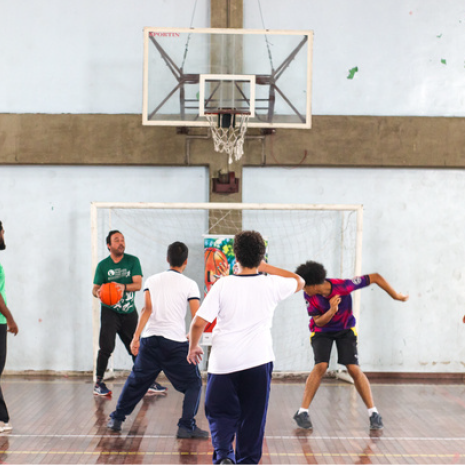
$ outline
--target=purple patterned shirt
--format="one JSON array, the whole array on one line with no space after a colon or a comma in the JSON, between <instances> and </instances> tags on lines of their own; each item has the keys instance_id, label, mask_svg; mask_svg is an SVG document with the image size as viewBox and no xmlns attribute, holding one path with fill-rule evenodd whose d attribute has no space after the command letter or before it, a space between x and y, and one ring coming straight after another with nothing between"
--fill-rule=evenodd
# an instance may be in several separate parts
<instances>
[{"instance_id":1,"label":"purple patterned shirt","mask_svg":"<svg viewBox=\"0 0 465 465\"><path fill-rule=\"evenodd\" d=\"M317 295L309 296L304 291L304 297L306 302L308 315L312 317L322 315L330 309L330 299L336 295L340 295L341 301L338 307L338 311L328 323L322 327L316 325L313 318L311 317L309 327L311 332L335 332L347 329L354 328L356 321L352 309L352 298L350 293L358 289L366 287L370 285L370 280L368 275L358 277L346 280L338 279L326 279L331 285L331 290L328 296Z\"/></svg>"}]
</instances>

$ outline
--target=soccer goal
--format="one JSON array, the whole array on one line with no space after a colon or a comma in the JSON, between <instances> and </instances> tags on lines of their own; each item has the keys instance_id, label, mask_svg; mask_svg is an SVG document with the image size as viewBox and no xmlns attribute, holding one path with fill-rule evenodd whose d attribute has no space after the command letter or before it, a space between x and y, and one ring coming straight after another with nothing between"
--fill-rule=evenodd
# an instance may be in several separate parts
<instances>
[{"instance_id":1,"label":"soccer goal","mask_svg":"<svg viewBox=\"0 0 465 465\"><path fill-rule=\"evenodd\" d=\"M188 265L184 274L196 281L203 292L204 286L204 237L214 235L233 235L243 230L257 230L268 241L268 261L273 265L294 271L298 265L310 259L323 263L330 277L350 278L361 273L363 205L260 204L232 203L108 203L92 202L91 208L92 250L92 273L99 262L108 255L105 239L109 230L118 229L125 235L126 252L136 256L140 259L144 276L143 281L149 276L167 269L166 254L168 245L175 241L183 241L189 248ZM313 355L309 343L308 317L302 293L298 293L280 304L276 310L272 331L276 357L275 372L308 372L313 366ZM113 370L129 370L133 364L119 340L111 364ZM96 298L93 304L93 332L94 362L98 351L100 305ZM359 291L354 296L354 312L358 318L360 302ZM138 292L136 302L139 312L143 306L143 292ZM186 332L190 321L186 318Z\"/></svg>"}]
</instances>

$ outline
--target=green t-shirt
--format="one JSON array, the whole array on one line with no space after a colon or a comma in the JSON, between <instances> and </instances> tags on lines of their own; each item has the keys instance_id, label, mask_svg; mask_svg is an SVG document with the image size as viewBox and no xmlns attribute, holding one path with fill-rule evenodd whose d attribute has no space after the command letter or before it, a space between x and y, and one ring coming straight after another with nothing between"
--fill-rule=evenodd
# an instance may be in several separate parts
<instances>
[{"instance_id":1,"label":"green t-shirt","mask_svg":"<svg viewBox=\"0 0 465 465\"><path fill-rule=\"evenodd\" d=\"M100 285L105 283L114 282L122 284L131 284L133 281L132 276L142 276L142 272L140 262L138 258L132 255L124 254L123 259L116 264L110 256L109 256L98 264L95 272L94 284ZM115 306L107 306L102 303L105 306L115 311L115 312L125 314L133 312L135 309L135 292L124 292L122 299Z\"/></svg>"},{"instance_id":2,"label":"green t-shirt","mask_svg":"<svg viewBox=\"0 0 465 465\"><path fill-rule=\"evenodd\" d=\"M2 265L0 263L0 293L2 296L5 303L6 306L8 304L7 303L5 291L5 275L4 270ZM7 323L6 319L4 315L0 313L0 324L5 324Z\"/></svg>"}]
</instances>

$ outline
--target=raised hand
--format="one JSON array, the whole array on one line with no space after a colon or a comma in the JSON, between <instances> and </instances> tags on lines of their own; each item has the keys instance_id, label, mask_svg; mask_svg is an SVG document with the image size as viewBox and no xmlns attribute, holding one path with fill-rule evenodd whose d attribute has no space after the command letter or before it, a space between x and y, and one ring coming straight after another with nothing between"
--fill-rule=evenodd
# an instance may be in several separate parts
<instances>
[{"instance_id":1,"label":"raised hand","mask_svg":"<svg viewBox=\"0 0 465 465\"><path fill-rule=\"evenodd\" d=\"M214 275L215 278L220 278L224 276L228 276L229 274L229 264L225 262L221 262L217 267L217 274Z\"/></svg>"}]
</instances>

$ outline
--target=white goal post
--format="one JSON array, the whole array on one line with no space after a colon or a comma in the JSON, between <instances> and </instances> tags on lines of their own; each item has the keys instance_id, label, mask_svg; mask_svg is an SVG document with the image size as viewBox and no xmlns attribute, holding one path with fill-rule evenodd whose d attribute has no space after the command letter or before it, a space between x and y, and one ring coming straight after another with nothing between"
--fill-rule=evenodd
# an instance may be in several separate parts
<instances>
[{"instance_id":1,"label":"white goal post","mask_svg":"<svg viewBox=\"0 0 465 465\"><path fill-rule=\"evenodd\" d=\"M362 250L363 205L231 203L159 203L91 202L92 280L98 262L109 255L105 241L108 230L119 229L125 237L126 253L137 256L141 262L144 280L149 276L167 269L166 251L169 244L178 240L187 244L189 248L189 258L185 274L196 281L202 292L204 287L204 235L233 235L242 230L258 230L268 242L268 259L271 264L294 271L298 265L308 260L313 260L323 263L328 272L328 278L350 278L361 274ZM308 317L302 295L299 293L280 304L276 311L272 330L276 356L275 371L290 372L310 371L313 365L312 352L309 346ZM117 348L112 358L110 370L128 370L132 367L131 359L118 341ZM93 343L94 369L97 355L100 324L100 302L93 298ZM354 313L358 321L360 309L360 293L354 292ZM138 312L143 306L143 293L139 291L136 298ZM187 317L186 328L190 321Z\"/></svg>"}]
</instances>

